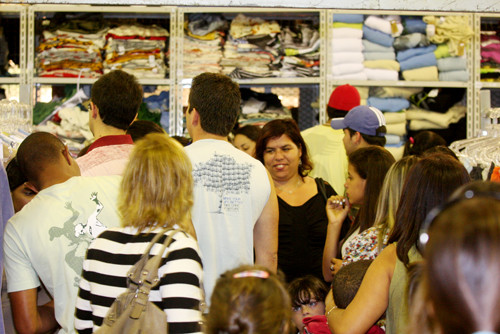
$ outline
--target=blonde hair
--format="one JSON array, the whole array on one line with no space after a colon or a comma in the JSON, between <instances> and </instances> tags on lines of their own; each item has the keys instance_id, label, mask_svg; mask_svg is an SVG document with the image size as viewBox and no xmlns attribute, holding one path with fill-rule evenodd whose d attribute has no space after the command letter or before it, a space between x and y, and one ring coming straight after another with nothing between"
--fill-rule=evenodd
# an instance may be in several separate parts
<instances>
[{"instance_id":1,"label":"blonde hair","mask_svg":"<svg viewBox=\"0 0 500 334\"><path fill-rule=\"evenodd\" d=\"M183 147L165 134L153 133L146 136L135 144L122 179L118 201L118 208L122 218L122 226L135 226L140 231L158 226L170 227L176 224L185 229L189 229L188 225L189 213L193 203L193 182L191 173L192 169L190 160L184 152Z\"/></svg>"},{"instance_id":2,"label":"blonde hair","mask_svg":"<svg viewBox=\"0 0 500 334\"><path fill-rule=\"evenodd\" d=\"M378 239L379 251L385 246L384 243L385 236L390 233L395 223L396 210L397 211L402 190L406 176L411 167L420 159L415 156L407 156L394 163L389 169L385 177L380 193L377 204L374 226L377 226L378 230Z\"/></svg>"},{"instance_id":3,"label":"blonde hair","mask_svg":"<svg viewBox=\"0 0 500 334\"><path fill-rule=\"evenodd\" d=\"M207 320L205 334L258 334L262 333L285 334L289 333L291 317L291 306L290 297L284 286L283 279L261 266L244 265L226 272L219 277L212 294L210 310ZM252 273L260 273L260 275L252 275Z\"/></svg>"}]
</instances>

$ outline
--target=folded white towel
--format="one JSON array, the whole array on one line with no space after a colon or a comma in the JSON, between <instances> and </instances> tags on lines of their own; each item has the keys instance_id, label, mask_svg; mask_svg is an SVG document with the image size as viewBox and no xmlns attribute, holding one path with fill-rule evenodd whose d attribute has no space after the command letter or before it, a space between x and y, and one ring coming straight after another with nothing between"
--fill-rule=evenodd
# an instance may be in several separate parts
<instances>
[{"instance_id":1,"label":"folded white towel","mask_svg":"<svg viewBox=\"0 0 500 334\"><path fill-rule=\"evenodd\" d=\"M363 64L359 63L344 63L346 64L341 64L332 66L332 75L335 76L339 76L347 74L362 72L364 68Z\"/></svg>"},{"instance_id":2,"label":"folded white towel","mask_svg":"<svg viewBox=\"0 0 500 334\"><path fill-rule=\"evenodd\" d=\"M368 80L375 80L386 81L384 80L397 81L398 79L398 71L393 70L379 69L365 68L365 72L367 76Z\"/></svg>"},{"instance_id":3,"label":"folded white towel","mask_svg":"<svg viewBox=\"0 0 500 334\"><path fill-rule=\"evenodd\" d=\"M357 38L361 39L363 35L363 31L359 29L349 28L332 28L331 30L332 34L332 38Z\"/></svg>"},{"instance_id":4,"label":"folded white towel","mask_svg":"<svg viewBox=\"0 0 500 334\"><path fill-rule=\"evenodd\" d=\"M363 69L363 71L357 73L345 74L346 75L333 76L333 79L342 80L367 80L367 78L366 74Z\"/></svg>"},{"instance_id":5,"label":"folded white towel","mask_svg":"<svg viewBox=\"0 0 500 334\"><path fill-rule=\"evenodd\" d=\"M364 47L363 46L362 39L354 38L335 38L330 41L331 50L333 50L333 52L356 52L363 51Z\"/></svg>"},{"instance_id":6,"label":"folded white towel","mask_svg":"<svg viewBox=\"0 0 500 334\"><path fill-rule=\"evenodd\" d=\"M381 31L392 36L396 37L401 35L403 31L403 25L398 21L389 19L385 19L378 16L370 15L365 20L364 24L369 27L373 29ZM393 32L392 28L393 24L396 28L396 31Z\"/></svg>"},{"instance_id":7,"label":"folded white towel","mask_svg":"<svg viewBox=\"0 0 500 334\"><path fill-rule=\"evenodd\" d=\"M357 63L362 64L364 60L364 57L362 52L333 52L331 55L333 65L343 64L348 63Z\"/></svg>"}]
</instances>

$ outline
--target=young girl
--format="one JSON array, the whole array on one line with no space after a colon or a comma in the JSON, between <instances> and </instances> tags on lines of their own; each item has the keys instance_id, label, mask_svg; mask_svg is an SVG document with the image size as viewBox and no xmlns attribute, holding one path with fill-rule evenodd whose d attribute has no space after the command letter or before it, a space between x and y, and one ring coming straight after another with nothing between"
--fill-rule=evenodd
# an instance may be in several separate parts
<instances>
[{"instance_id":1,"label":"young girl","mask_svg":"<svg viewBox=\"0 0 500 334\"><path fill-rule=\"evenodd\" d=\"M288 289L292 303L292 321L296 328L298 333L327 334L331 333L326 322L325 311L325 305L324 301L326 297L328 290L324 282L312 275L308 275L294 280L289 284Z\"/></svg>"}]
</instances>

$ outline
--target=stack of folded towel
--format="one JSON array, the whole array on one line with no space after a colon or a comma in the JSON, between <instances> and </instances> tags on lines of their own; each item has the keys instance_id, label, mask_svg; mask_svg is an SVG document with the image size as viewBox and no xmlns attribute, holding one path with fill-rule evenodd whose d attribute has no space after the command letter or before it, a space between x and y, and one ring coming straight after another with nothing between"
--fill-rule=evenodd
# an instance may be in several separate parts
<instances>
[{"instance_id":1,"label":"stack of folded towel","mask_svg":"<svg viewBox=\"0 0 500 334\"><path fill-rule=\"evenodd\" d=\"M394 37L401 35L403 28L399 16L378 16L370 15L365 19L363 27L364 62L365 70L368 80L398 80L398 73L400 68L399 64L395 61L395 54L393 46Z\"/></svg>"},{"instance_id":2,"label":"stack of folded towel","mask_svg":"<svg viewBox=\"0 0 500 334\"><path fill-rule=\"evenodd\" d=\"M363 64L363 46L362 42L363 30L362 30L364 18L362 14L333 14L333 24L331 32L332 39L330 40L331 58L332 59L330 71L333 79L344 80L367 80Z\"/></svg>"},{"instance_id":3,"label":"stack of folded towel","mask_svg":"<svg viewBox=\"0 0 500 334\"><path fill-rule=\"evenodd\" d=\"M436 58L434 51L437 47L431 44L426 34L426 30L427 24L419 18L408 17L404 20L405 34L395 39L394 43L394 47L397 51L397 59L401 67L402 76L405 80L412 81L438 81L438 74Z\"/></svg>"}]
</instances>

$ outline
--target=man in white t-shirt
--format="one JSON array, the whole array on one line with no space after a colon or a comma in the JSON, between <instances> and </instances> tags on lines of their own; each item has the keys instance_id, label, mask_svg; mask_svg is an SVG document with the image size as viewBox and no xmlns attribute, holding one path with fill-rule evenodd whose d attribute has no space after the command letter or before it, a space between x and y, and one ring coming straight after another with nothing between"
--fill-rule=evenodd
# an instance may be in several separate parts
<instances>
[{"instance_id":1,"label":"man in white t-shirt","mask_svg":"<svg viewBox=\"0 0 500 334\"><path fill-rule=\"evenodd\" d=\"M60 325L60 333L74 333L74 316L76 299L83 261L89 244L104 228L118 226L120 222L116 206L116 202L121 176L80 177L80 170L76 162L69 154L67 147L56 137L48 133L38 132L27 137L20 146L17 155L19 165L30 185L39 192L23 209L10 219L5 228L4 241L4 249L7 284L15 326L18 332L41 333L51 332ZM37 307L37 289L40 285L41 280L54 300L44 305Z\"/></svg>"},{"instance_id":2,"label":"man in white t-shirt","mask_svg":"<svg viewBox=\"0 0 500 334\"><path fill-rule=\"evenodd\" d=\"M186 125L189 133L193 140L192 144L186 147L186 151L192 162L194 185L194 205L192 211L192 218L202 255L204 270L204 284L206 295L209 302L216 279L227 270L243 264L253 264L255 251L255 263L276 271L277 267L278 221L278 205L273 183L266 169L260 162L234 147L228 142L227 137L234 126L239 114L241 99L238 85L225 75L204 72L193 79L186 116Z\"/></svg>"}]
</instances>

